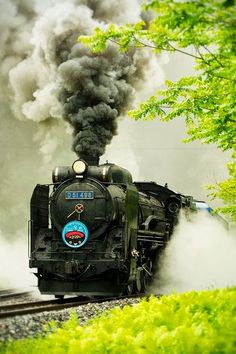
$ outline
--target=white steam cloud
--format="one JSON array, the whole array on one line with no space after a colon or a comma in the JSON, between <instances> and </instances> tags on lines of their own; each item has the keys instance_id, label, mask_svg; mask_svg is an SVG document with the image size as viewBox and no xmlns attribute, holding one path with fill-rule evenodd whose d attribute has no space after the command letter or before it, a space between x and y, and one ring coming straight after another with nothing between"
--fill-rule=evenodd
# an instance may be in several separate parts
<instances>
[{"instance_id":1,"label":"white steam cloud","mask_svg":"<svg viewBox=\"0 0 236 354\"><path fill-rule=\"evenodd\" d=\"M121 54L114 45L110 46L105 54L94 55L82 45L77 43L78 36L91 34L95 27L105 27L107 23L113 21L118 24L137 21L142 18L138 0L124 1L117 1L75 0L59 1L49 0L42 3L38 0L33 2L12 0L7 3L1 1L4 16L0 21L0 41L2 45L1 66L2 79L8 84L12 100L11 105L15 116L21 120L28 120L39 123L40 132L37 136L41 145L41 152L46 155L46 160L57 148L60 143L56 143L54 133L54 143L47 149L48 143L42 127L47 123L47 134L50 128L53 132L56 125L61 125L66 131L64 119L73 126L74 141L73 146L76 153L86 152L91 155L102 155L116 132L117 126L116 118L130 105L135 88L140 87L140 82L144 80L146 71L154 67L156 81L164 77L154 55L141 50L137 51L133 50L126 54Z\"/></svg>"},{"instance_id":2,"label":"white steam cloud","mask_svg":"<svg viewBox=\"0 0 236 354\"><path fill-rule=\"evenodd\" d=\"M43 0L0 0L1 11L0 16L0 77L1 89L0 93L1 151L0 158L1 174L0 197L0 227L1 249L0 286L7 283L15 286L28 284L27 249L27 221L29 217L29 203L33 188L38 183L49 183L52 167L59 165L69 165L75 158L70 149L73 129L64 119L65 91L72 91L62 76L70 64L78 62L76 38L80 34L90 34L95 25L104 26L111 21L121 25L127 22L135 22L141 18L139 0ZM208 151L201 146L195 144L192 149L180 144L184 125L176 121L163 126L159 121L147 122L136 122L124 119L120 124L119 134L114 139L103 158L130 169L136 179L153 180L163 184L168 181L173 189L201 198L205 198L201 188L202 183L211 183L225 177L223 165L228 158L212 149ZM132 53L130 60L126 59L128 75L129 90L131 99L135 96L136 103L152 94L163 81L164 75L160 65L167 61L164 55L161 62L148 51ZM182 68L186 71L186 62L181 56L168 64L168 71L173 73L168 79L175 79L175 75L186 75ZM114 72L113 61L109 61L109 76L124 79Z\"/></svg>"},{"instance_id":3,"label":"white steam cloud","mask_svg":"<svg viewBox=\"0 0 236 354\"><path fill-rule=\"evenodd\" d=\"M151 290L157 293L181 292L189 290L196 290L216 288L223 288L229 286L236 285L236 235L226 229L224 224L213 217L200 211L191 221L187 221L183 216L175 231L169 244L162 254L159 265L159 272L156 276Z\"/></svg>"},{"instance_id":4,"label":"white steam cloud","mask_svg":"<svg viewBox=\"0 0 236 354\"><path fill-rule=\"evenodd\" d=\"M11 288L26 289L30 289L32 290L31 286L35 283L33 275L29 273L27 258L28 258L27 251L26 243L24 238L22 238L22 233L19 232L16 236L18 237L18 241L10 241L4 240L3 235L0 234L1 239L2 239L0 251L0 266L1 272L0 287L7 289Z\"/></svg>"},{"instance_id":5,"label":"white steam cloud","mask_svg":"<svg viewBox=\"0 0 236 354\"><path fill-rule=\"evenodd\" d=\"M34 0L0 0L1 11L0 16L0 79L1 87L0 98L1 128L0 132L1 144L0 163L3 177L0 188L0 229L2 260L0 283L5 284L6 278L13 279L23 279L27 268L27 221L29 217L29 204L32 191L36 183L48 183L51 169L56 165L69 165L74 158L70 150L73 129L65 120L64 104L68 102L68 97L79 97L82 84L76 86L76 79L84 79L78 71L70 70L84 57L84 62L89 62L91 54L84 56L86 50L77 44L77 37L81 34L90 34L95 26L104 26L111 21L120 24L135 22L141 18L139 1L135 0L128 1L122 0L103 1L91 0ZM109 82L113 83L113 92L117 91L117 96L108 96L107 101L117 101L122 94L122 84L127 79L127 89L123 90L124 104L127 97L133 95L133 84L139 91L142 82L139 78L145 79L145 70L152 70L155 83L163 80L163 73L155 57L144 52L132 53L131 57L123 56L113 49L106 55L108 75L104 88L109 90ZM100 86L105 81L99 71L96 78ZM122 111L122 107L110 107L116 116ZM96 87L90 79L89 95ZM15 260L5 257L11 249ZM82 66L82 74L90 69ZM108 139L105 144L111 140L112 136L108 134ZM71 74L68 83L67 73ZM112 134L117 130L115 124ZM86 97L85 91L82 97Z\"/></svg>"}]
</instances>

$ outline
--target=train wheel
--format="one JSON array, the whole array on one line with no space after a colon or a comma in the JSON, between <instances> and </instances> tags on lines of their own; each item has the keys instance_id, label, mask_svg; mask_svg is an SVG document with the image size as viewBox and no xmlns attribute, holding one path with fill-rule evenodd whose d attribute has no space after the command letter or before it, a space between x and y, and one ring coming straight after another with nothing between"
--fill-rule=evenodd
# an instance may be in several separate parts
<instances>
[{"instance_id":1,"label":"train wheel","mask_svg":"<svg viewBox=\"0 0 236 354\"><path fill-rule=\"evenodd\" d=\"M135 284L135 293L138 293L143 292L144 278L144 272L142 267L138 267L137 270L137 272Z\"/></svg>"},{"instance_id":2,"label":"train wheel","mask_svg":"<svg viewBox=\"0 0 236 354\"><path fill-rule=\"evenodd\" d=\"M145 292L147 288L150 284L153 276L153 264L151 260L152 259L149 259L146 264L142 266L143 273L142 280L142 292Z\"/></svg>"},{"instance_id":3,"label":"train wheel","mask_svg":"<svg viewBox=\"0 0 236 354\"><path fill-rule=\"evenodd\" d=\"M143 271L142 283L141 290L142 293L145 293L148 285L148 278L147 274Z\"/></svg>"},{"instance_id":4,"label":"train wheel","mask_svg":"<svg viewBox=\"0 0 236 354\"><path fill-rule=\"evenodd\" d=\"M59 300L63 300L64 299L64 295L55 295L55 298Z\"/></svg>"},{"instance_id":5,"label":"train wheel","mask_svg":"<svg viewBox=\"0 0 236 354\"><path fill-rule=\"evenodd\" d=\"M135 292L134 289L135 291L134 286L134 282L127 284L125 292L125 295L131 295Z\"/></svg>"}]
</instances>

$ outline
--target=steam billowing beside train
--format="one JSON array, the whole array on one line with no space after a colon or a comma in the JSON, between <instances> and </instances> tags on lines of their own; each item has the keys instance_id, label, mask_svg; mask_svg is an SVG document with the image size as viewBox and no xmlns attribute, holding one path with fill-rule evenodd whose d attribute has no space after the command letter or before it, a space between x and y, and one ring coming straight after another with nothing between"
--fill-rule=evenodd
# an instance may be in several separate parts
<instances>
[{"instance_id":1,"label":"steam billowing beside train","mask_svg":"<svg viewBox=\"0 0 236 354\"><path fill-rule=\"evenodd\" d=\"M72 167L56 167L53 172L53 184L47 185L36 185L31 200L30 241L30 268L37 268L38 286L41 293L46 294L53 294L57 297L62 297L66 294L93 295L104 296L143 292L151 278L160 252L166 245L178 220L179 209L183 208L187 211L193 207L192 197L184 196L153 182L133 182L131 174L125 169L109 163L98 165L98 161L92 161L86 158L86 162L81 159L75 161Z\"/></svg>"}]
</instances>

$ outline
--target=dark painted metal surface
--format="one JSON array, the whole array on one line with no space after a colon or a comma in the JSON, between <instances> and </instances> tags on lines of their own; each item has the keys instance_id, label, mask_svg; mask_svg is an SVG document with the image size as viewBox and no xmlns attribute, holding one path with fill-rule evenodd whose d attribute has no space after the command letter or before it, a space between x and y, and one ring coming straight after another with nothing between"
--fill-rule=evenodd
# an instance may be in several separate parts
<instances>
[{"instance_id":1,"label":"dark painted metal surface","mask_svg":"<svg viewBox=\"0 0 236 354\"><path fill-rule=\"evenodd\" d=\"M49 185L37 185L31 198L30 267L37 268L37 273L39 290L43 293L61 296L66 294L110 296L144 291L152 276L153 270L153 264L157 261L160 251L167 243L178 220L178 215L181 208L191 209L191 197L183 196L153 182L132 182L132 177L129 171L112 164L99 165L94 164L88 166L82 175L76 176L70 167L55 168L53 174L53 180L58 179L49 190ZM83 238L83 224L87 228L89 235L82 244L73 239L71 243L63 241L62 234L69 223L73 225L82 225L80 231L72 230L67 233L68 237Z\"/></svg>"}]
</instances>

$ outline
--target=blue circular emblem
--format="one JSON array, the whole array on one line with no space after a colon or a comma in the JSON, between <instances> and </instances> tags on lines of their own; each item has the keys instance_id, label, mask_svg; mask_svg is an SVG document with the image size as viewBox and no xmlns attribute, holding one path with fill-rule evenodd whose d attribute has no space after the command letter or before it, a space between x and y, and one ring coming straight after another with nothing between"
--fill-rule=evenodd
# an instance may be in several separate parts
<instances>
[{"instance_id":1,"label":"blue circular emblem","mask_svg":"<svg viewBox=\"0 0 236 354\"><path fill-rule=\"evenodd\" d=\"M65 225L62 231L62 238L65 244L70 247L74 248L78 248L82 246L87 242L89 234L89 232L85 224L79 221L71 221Z\"/></svg>"}]
</instances>

